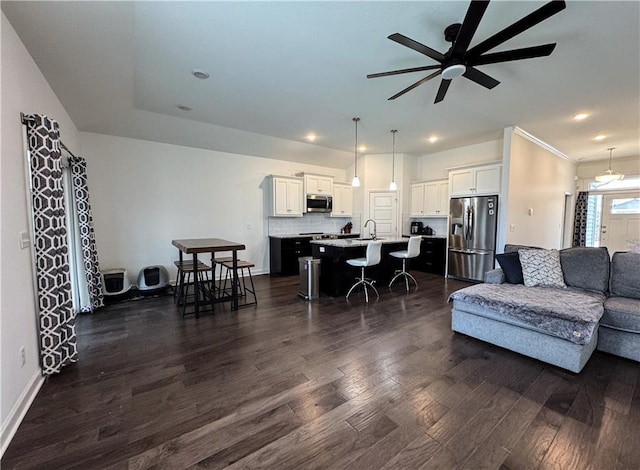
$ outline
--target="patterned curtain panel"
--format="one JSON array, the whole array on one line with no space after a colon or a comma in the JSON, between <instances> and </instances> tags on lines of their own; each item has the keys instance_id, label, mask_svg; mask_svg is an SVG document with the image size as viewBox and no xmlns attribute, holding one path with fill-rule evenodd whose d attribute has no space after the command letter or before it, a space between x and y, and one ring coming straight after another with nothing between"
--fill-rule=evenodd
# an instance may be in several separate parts
<instances>
[{"instance_id":1,"label":"patterned curtain panel","mask_svg":"<svg viewBox=\"0 0 640 470\"><path fill-rule=\"evenodd\" d=\"M73 192L77 211L83 260L91 306L91 310L83 307L82 312L88 312L93 311L104 305L104 301L102 279L100 272L90 203L89 202L89 192L87 182L86 163L85 159L78 157L70 157L68 160L72 175Z\"/></svg>"},{"instance_id":2,"label":"patterned curtain panel","mask_svg":"<svg viewBox=\"0 0 640 470\"><path fill-rule=\"evenodd\" d=\"M577 247L586 245L587 216L588 210L588 202L589 192L579 192L577 197L575 211L573 233L573 239L572 246Z\"/></svg>"},{"instance_id":3,"label":"patterned curtain panel","mask_svg":"<svg viewBox=\"0 0 640 470\"><path fill-rule=\"evenodd\" d=\"M61 160L58 123L44 116L38 115L25 116L29 154L32 199L38 304L38 316L40 351L43 374L48 375L60 372L62 367L78 360L77 341L71 296L70 269L68 258L67 233L63 195Z\"/></svg>"}]
</instances>

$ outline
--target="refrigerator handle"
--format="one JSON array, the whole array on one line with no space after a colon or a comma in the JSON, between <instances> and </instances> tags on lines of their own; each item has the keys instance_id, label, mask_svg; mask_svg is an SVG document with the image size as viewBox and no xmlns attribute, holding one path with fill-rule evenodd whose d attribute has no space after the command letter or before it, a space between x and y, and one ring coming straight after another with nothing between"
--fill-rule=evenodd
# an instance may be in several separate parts
<instances>
[{"instance_id":1,"label":"refrigerator handle","mask_svg":"<svg viewBox=\"0 0 640 470\"><path fill-rule=\"evenodd\" d=\"M465 238L467 240L471 240L473 235L473 206L471 205L466 209Z\"/></svg>"}]
</instances>

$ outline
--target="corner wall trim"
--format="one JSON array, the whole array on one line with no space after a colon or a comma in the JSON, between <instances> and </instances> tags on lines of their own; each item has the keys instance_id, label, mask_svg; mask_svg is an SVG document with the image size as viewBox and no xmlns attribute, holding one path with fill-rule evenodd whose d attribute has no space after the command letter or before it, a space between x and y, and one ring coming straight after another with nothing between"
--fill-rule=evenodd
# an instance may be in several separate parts
<instances>
[{"instance_id":1,"label":"corner wall trim","mask_svg":"<svg viewBox=\"0 0 640 470\"><path fill-rule=\"evenodd\" d=\"M39 368L29 382L29 384L24 390L9 414L6 420L2 423L0 457L2 457L10 443L23 419L38 393L45 380L40 368Z\"/></svg>"},{"instance_id":2,"label":"corner wall trim","mask_svg":"<svg viewBox=\"0 0 640 470\"><path fill-rule=\"evenodd\" d=\"M512 131L516 134L530 141L552 153L559 157L568 161L572 161L569 157L552 146L532 135L517 126L513 126Z\"/></svg>"}]
</instances>

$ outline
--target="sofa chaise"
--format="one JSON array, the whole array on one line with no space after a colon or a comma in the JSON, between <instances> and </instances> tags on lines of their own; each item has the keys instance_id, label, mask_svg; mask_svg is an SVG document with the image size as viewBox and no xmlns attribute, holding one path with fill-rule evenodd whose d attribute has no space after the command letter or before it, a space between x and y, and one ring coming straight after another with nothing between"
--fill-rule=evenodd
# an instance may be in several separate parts
<instances>
[{"instance_id":1,"label":"sofa chaise","mask_svg":"<svg viewBox=\"0 0 640 470\"><path fill-rule=\"evenodd\" d=\"M487 273L484 283L471 286L453 293L452 324L453 330L540 360L577 373L582 369L596 348L603 351L640 361L640 253L615 253L612 263L606 248L575 247L563 250L540 250L540 252L555 252L560 279L556 284L527 286L513 279L508 280L504 269L500 268ZM531 247L507 245L504 253L511 259L532 253Z\"/></svg>"}]
</instances>

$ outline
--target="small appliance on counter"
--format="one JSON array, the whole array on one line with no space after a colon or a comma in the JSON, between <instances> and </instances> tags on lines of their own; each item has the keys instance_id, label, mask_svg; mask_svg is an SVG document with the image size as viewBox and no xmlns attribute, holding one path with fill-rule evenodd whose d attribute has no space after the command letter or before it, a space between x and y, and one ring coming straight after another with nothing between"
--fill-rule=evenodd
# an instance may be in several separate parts
<instances>
[{"instance_id":1,"label":"small appliance on counter","mask_svg":"<svg viewBox=\"0 0 640 470\"><path fill-rule=\"evenodd\" d=\"M430 227L429 226L425 226L422 231L421 233L425 235L430 236L435 235L435 234L434 230Z\"/></svg>"},{"instance_id":2,"label":"small appliance on counter","mask_svg":"<svg viewBox=\"0 0 640 470\"><path fill-rule=\"evenodd\" d=\"M412 221L411 224L410 232L412 235L419 234L423 233L423 223L419 221Z\"/></svg>"}]
</instances>

